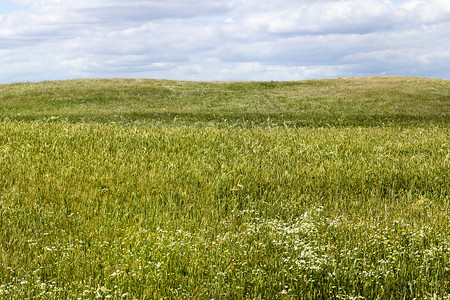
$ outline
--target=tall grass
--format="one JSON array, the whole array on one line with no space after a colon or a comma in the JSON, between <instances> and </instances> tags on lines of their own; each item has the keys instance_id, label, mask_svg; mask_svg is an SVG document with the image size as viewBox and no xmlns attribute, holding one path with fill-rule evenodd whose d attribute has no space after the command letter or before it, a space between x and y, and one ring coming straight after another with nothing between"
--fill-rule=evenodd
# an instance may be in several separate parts
<instances>
[{"instance_id":1,"label":"tall grass","mask_svg":"<svg viewBox=\"0 0 450 300\"><path fill-rule=\"evenodd\" d=\"M115 105L121 105L119 99L108 102L109 81L103 81L106 114L89 119L79 104L69 109L45 103L39 111L38 103L52 97L34 92L33 96L19 96L23 84L1 87L10 90L2 101L6 112L0 128L0 295L5 298L114 298L118 299L191 298L210 299L247 298L315 299L322 298L349 299L361 298L374 299L450 299L450 233L448 100L430 99L428 103L416 102L431 110L422 117L406 122L407 117L391 120L390 126L377 126L369 120L367 126L357 126L347 114L339 125L322 117L316 122L311 111L309 126L303 127L261 113L260 122L243 118L238 108L248 96L243 94L229 103L235 118L227 118L225 111L212 120L207 109L198 108L197 117L165 120L130 118L124 121L109 118ZM290 83L212 83L154 82L176 93L187 93L185 88L214 87L225 94L231 86L251 86L250 95L273 84L288 95ZM54 98L65 95L64 87L81 94L89 83L93 90L98 82L83 81L83 89L77 90L72 83L41 83L36 86L55 87ZM301 90L301 84L314 86L320 94L323 82L291 83ZM351 102L361 90L354 87L343 101ZM191 109L187 101L184 107L168 102L178 113ZM380 106L381 114L388 118L390 111ZM50 111L51 120L44 115L46 105ZM374 103L365 115L373 115ZM330 81L343 91L347 87ZM141 109L156 109L147 103ZM437 81L436 86L449 83ZM313 105L327 105L325 101Z\"/></svg>"}]
</instances>

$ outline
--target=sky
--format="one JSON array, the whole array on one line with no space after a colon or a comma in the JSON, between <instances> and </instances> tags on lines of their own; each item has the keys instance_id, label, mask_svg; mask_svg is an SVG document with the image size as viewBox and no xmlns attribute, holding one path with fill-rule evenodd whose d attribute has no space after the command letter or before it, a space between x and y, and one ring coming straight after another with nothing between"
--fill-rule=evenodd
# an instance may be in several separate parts
<instances>
[{"instance_id":1,"label":"sky","mask_svg":"<svg viewBox=\"0 0 450 300\"><path fill-rule=\"evenodd\" d=\"M450 0L204 0L0 0L0 83L87 78L145 78L210 81L223 80L271 80L284 81L325 78L399 75L450 79Z\"/></svg>"}]
</instances>

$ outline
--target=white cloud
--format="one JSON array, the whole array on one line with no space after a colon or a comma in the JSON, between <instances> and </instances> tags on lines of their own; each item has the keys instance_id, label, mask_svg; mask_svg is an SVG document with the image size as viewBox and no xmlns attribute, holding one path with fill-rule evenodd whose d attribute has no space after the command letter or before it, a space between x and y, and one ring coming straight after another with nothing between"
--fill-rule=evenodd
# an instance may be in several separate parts
<instances>
[{"instance_id":1,"label":"white cloud","mask_svg":"<svg viewBox=\"0 0 450 300\"><path fill-rule=\"evenodd\" d=\"M413 0L403 4L402 6L410 15L412 19L421 22L429 23L448 22L450 18L450 2L447 0Z\"/></svg>"},{"instance_id":2,"label":"white cloud","mask_svg":"<svg viewBox=\"0 0 450 300\"><path fill-rule=\"evenodd\" d=\"M446 0L420 0L400 1L378 0L282 0L278 1L258 0L170 0L166 1L142 0L119 1L115 0L14 0L27 9L0 16L0 82L88 77L142 77L207 80L288 80L343 76L382 75L386 74L428 76L450 78L450 34L450 3Z\"/></svg>"},{"instance_id":3,"label":"white cloud","mask_svg":"<svg viewBox=\"0 0 450 300\"><path fill-rule=\"evenodd\" d=\"M393 6L383 2L367 0L363 2L359 1L319 2L308 4L298 5L274 11L267 11L251 15L246 21L252 26L257 27L270 33L312 34L347 33L361 33L373 31L378 31L389 27L397 23L402 14L397 11L393 10Z\"/></svg>"}]
</instances>

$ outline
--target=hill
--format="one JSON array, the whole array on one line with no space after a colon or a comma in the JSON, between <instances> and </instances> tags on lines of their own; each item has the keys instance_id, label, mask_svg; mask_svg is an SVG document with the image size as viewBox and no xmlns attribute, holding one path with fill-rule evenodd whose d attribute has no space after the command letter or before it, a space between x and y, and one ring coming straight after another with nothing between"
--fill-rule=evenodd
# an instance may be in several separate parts
<instances>
[{"instance_id":1,"label":"hill","mask_svg":"<svg viewBox=\"0 0 450 300\"><path fill-rule=\"evenodd\" d=\"M293 126L372 126L424 124L441 126L448 124L450 113L450 81L446 80L402 77L376 77L286 82L193 82L133 79L80 80L0 85L0 106L1 118L15 120L66 120L70 122L99 122L142 123L153 124L174 122L192 124L197 122L215 124L265 124L269 120L274 124Z\"/></svg>"},{"instance_id":2,"label":"hill","mask_svg":"<svg viewBox=\"0 0 450 300\"><path fill-rule=\"evenodd\" d=\"M379 77L285 82L193 82L125 79L64 81L0 85L0 299L405 299L450 299L450 159L449 128L450 81L433 79L396 77Z\"/></svg>"}]
</instances>

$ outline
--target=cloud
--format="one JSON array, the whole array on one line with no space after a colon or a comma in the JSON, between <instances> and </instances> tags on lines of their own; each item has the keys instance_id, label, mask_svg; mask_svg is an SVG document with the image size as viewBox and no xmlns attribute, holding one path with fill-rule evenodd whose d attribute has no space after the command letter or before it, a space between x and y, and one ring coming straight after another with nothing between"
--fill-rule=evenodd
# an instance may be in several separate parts
<instances>
[{"instance_id":1,"label":"cloud","mask_svg":"<svg viewBox=\"0 0 450 300\"><path fill-rule=\"evenodd\" d=\"M284 33L289 34L319 34L342 33L358 33L358 34L387 29L398 23L402 13L394 10L391 4L367 0L369 1L323 2L317 2L305 5L298 5L274 11L268 11L252 14L245 21L251 26L257 27L269 33L280 34Z\"/></svg>"},{"instance_id":2,"label":"cloud","mask_svg":"<svg viewBox=\"0 0 450 300\"><path fill-rule=\"evenodd\" d=\"M422 23L431 23L448 22L450 18L450 2L445 0L431 0L427 1L423 0L413 0L405 3L400 6L408 12L412 20Z\"/></svg>"},{"instance_id":3,"label":"cloud","mask_svg":"<svg viewBox=\"0 0 450 300\"><path fill-rule=\"evenodd\" d=\"M126 2L114 0L14 0L25 9L0 16L0 82L95 77L142 77L205 80L287 80L344 76L389 75L412 75L450 78L450 43L448 39L450 32L450 3L446 0L416 0L404 1L374 0L302 0L282 0L278 1L258 0L177 0L157 1L131 0Z\"/></svg>"}]
</instances>

